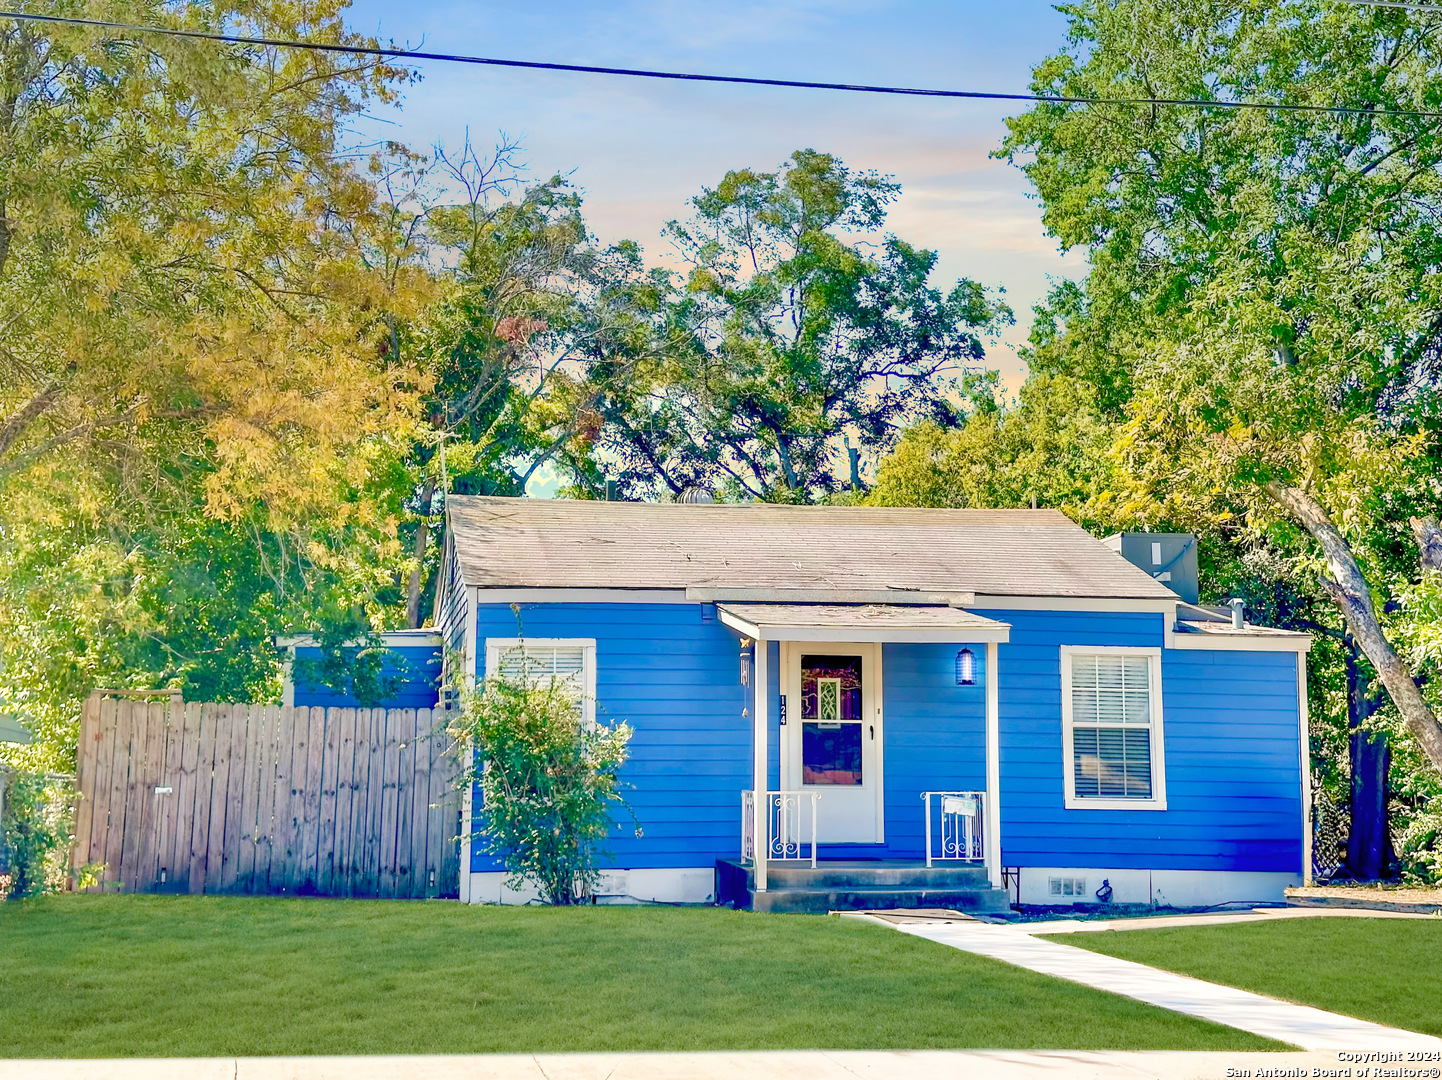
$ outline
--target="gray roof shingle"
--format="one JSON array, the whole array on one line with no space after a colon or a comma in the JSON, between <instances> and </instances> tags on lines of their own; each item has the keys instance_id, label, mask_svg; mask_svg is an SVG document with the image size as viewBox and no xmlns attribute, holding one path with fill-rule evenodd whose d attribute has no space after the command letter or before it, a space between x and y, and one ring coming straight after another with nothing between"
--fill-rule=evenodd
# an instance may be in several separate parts
<instances>
[{"instance_id":1,"label":"gray roof shingle","mask_svg":"<svg viewBox=\"0 0 1442 1080\"><path fill-rule=\"evenodd\" d=\"M1056 511L783 506L768 504L660 504L531 499L449 495L448 514L461 574L466 585L488 587L814 589L965 591L988 595L1175 600L1176 595Z\"/></svg>"}]
</instances>

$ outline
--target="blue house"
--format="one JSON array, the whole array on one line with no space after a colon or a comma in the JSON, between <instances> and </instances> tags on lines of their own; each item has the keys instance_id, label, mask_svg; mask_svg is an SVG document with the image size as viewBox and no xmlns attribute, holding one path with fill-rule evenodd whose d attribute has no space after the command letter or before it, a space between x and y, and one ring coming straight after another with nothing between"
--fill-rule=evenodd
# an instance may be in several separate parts
<instances>
[{"instance_id":1,"label":"blue house","mask_svg":"<svg viewBox=\"0 0 1442 1080\"><path fill-rule=\"evenodd\" d=\"M1309 857L1305 634L1247 625L1241 617L1187 603L1156 577L1054 511L617 503L451 496L435 629L458 678L479 679L506 666L571 680L589 716L628 721L635 730L623 776L642 835L619 817L601 898L672 902L718 901L769 910L941 905L977 908L1091 902L1106 887L1115 902L1188 906L1276 900L1308 875ZM475 903L525 900L504 887L504 869L477 845L462 855L460 896Z\"/></svg>"}]
</instances>

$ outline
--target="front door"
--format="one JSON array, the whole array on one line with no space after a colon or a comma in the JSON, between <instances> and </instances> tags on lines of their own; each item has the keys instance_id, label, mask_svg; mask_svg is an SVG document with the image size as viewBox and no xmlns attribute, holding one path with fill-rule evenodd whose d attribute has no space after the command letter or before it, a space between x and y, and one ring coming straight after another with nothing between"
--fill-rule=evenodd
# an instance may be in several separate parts
<instances>
[{"instance_id":1,"label":"front door","mask_svg":"<svg viewBox=\"0 0 1442 1080\"><path fill-rule=\"evenodd\" d=\"M785 643L784 652L785 692L781 746L786 789L818 793L817 833L819 843L883 843L880 681L880 646L875 644Z\"/></svg>"}]
</instances>

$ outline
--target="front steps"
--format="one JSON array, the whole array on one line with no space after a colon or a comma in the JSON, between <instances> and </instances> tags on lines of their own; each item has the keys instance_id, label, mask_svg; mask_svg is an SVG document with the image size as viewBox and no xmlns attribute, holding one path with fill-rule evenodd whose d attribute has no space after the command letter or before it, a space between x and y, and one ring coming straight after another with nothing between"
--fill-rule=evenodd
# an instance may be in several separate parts
<instances>
[{"instance_id":1,"label":"front steps","mask_svg":"<svg viewBox=\"0 0 1442 1080\"><path fill-rule=\"evenodd\" d=\"M755 891L753 868L734 860L717 860L717 904L750 910L783 913L823 913L840 910L876 910L926 908L946 908L964 912L988 913L1009 911L1008 892L990 887L984 867L972 864L938 864L929 868L918 862L875 860L822 861L814 870L808 863L769 862L765 891Z\"/></svg>"}]
</instances>

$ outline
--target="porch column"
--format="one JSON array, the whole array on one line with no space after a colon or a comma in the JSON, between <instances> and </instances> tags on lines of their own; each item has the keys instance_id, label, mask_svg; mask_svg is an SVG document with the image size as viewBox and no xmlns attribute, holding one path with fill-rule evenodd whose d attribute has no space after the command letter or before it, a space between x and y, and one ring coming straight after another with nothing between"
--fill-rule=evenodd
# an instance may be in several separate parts
<instances>
[{"instance_id":1,"label":"porch column","mask_svg":"<svg viewBox=\"0 0 1442 1080\"><path fill-rule=\"evenodd\" d=\"M769 850L769 801L767 797L768 764L769 644L765 638L757 637L754 646L753 684L753 726L754 732L753 785L754 889L764 892L767 882L767 854Z\"/></svg>"},{"instance_id":2,"label":"porch column","mask_svg":"<svg viewBox=\"0 0 1442 1080\"><path fill-rule=\"evenodd\" d=\"M1002 888L1001 847L1000 843L999 740L999 644L994 641L987 643L986 680L986 783L985 806L985 861L992 888Z\"/></svg>"}]
</instances>

